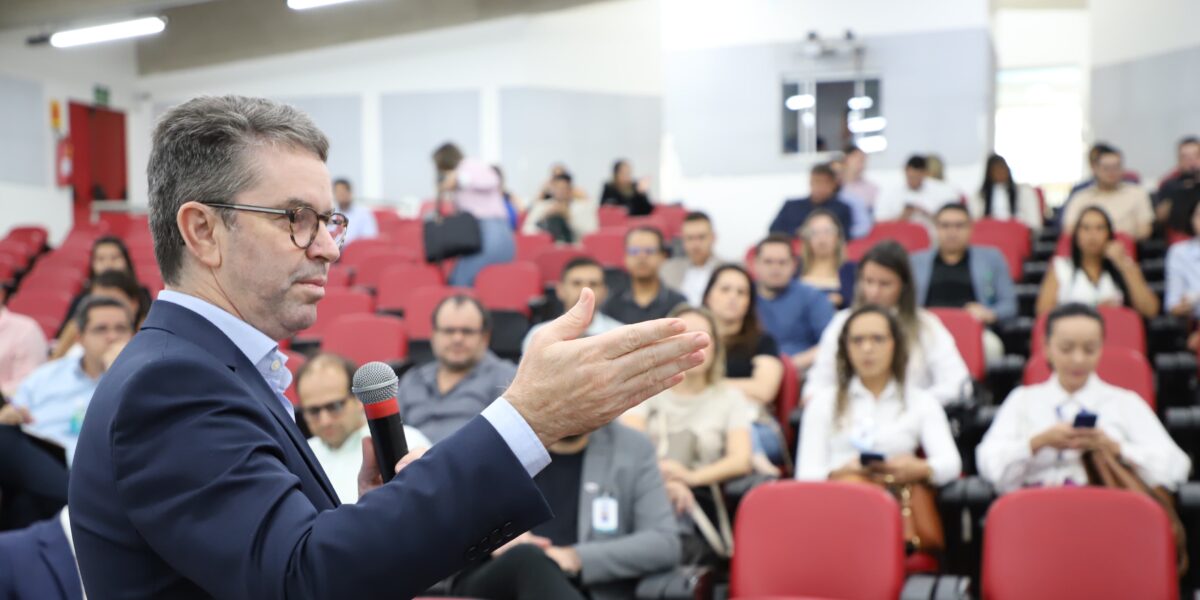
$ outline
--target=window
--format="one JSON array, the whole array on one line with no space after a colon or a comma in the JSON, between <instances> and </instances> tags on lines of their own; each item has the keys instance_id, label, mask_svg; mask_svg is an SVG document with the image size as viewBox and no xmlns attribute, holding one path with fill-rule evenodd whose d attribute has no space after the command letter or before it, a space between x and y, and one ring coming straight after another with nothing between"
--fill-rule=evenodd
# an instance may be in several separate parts
<instances>
[{"instance_id":1,"label":"window","mask_svg":"<svg viewBox=\"0 0 1200 600\"><path fill-rule=\"evenodd\" d=\"M870 153L887 148L883 133L887 123L882 116L881 84L879 78L843 79L809 79L789 78L782 82L782 153L787 154L805 154L837 151L852 142Z\"/></svg>"}]
</instances>

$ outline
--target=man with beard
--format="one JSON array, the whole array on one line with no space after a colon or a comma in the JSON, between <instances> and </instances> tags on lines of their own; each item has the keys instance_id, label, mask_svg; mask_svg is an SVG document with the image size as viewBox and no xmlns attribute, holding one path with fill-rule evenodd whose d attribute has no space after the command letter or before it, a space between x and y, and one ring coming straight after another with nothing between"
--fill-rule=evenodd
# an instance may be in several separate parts
<instances>
[{"instance_id":1,"label":"man with beard","mask_svg":"<svg viewBox=\"0 0 1200 600\"><path fill-rule=\"evenodd\" d=\"M498 357L488 350L491 332L491 315L477 300L465 295L454 295L443 300L434 311L431 344L436 361L410 370L400 381L398 396L406 423L420 430L434 443L442 441L484 410L511 382L516 372L516 365Z\"/></svg>"}]
</instances>

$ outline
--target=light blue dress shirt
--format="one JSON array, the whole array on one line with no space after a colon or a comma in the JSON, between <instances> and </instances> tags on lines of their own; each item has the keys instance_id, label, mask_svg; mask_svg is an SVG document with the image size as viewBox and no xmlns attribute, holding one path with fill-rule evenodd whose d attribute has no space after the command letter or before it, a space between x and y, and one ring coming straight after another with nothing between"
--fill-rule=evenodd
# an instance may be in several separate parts
<instances>
[{"instance_id":1,"label":"light blue dress shirt","mask_svg":"<svg viewBox=\"0 0 1200 600\"><path fill-rule=\"evenodd\" d=\"M1165 302L1167 311L1171 310L1182 301L1185 295L1188 295L1193 305L1193 318L1200 318L1200 239L1193 239L1176 243L1169 248L1165 263L1165 274L1166 278L1165 293Z\"/></svg>"},{"instance_id":2,"label":"light blue dress shirt","mask_svg":"<svg viewBox=\"0 0 1200 600\"><path fill-rule=\"evenodd\" d=\"M293 378L286 367L287 356L279 351L277 343L262 332L228 312L200 298L172 290L164 290L158 294L157 300L173 303L197 313L223 332L253 364L273 390L290 415L294 418L294 408L283 394ZM546 467L550 461L549 454L529 425L505 398L501 397L481 412L495 429L532 477Z\"/></svg>"},{"instance_id":3,"label":"light blue dress shirt","mask_svg":"<svg viewBox=\"0 0 1200 600\"><path fill-rule=\"evenodd\" d=\"M68 465L72 460L84 416L99 381L90 377L83 371L80 356L68 356L45 364L34 371L22 382L13 400L13 404L29 409L34 421L22 428L29 433L52 441L65 447Z\"/></svg>"}]
</instances>

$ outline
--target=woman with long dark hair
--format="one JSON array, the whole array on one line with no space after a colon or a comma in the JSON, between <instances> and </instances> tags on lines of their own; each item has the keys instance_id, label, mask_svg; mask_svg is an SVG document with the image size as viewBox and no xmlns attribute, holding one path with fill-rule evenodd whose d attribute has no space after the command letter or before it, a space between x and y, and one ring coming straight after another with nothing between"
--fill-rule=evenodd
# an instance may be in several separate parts
<instances>
[{"instance_id":1,"label":"woman with long dark hair","mask_svg":"<svg viewBox=\"0 0 1200 600\"><path fill-rule=\"evenodd\" d=\"M989 218L999 220L1017 220L1034 231L1040 230L1044 222L1036 192L1031 186L1015 182L1008 164L1004 158L997 154L991 154L987 160L984 179L981 187L968 201L967 205L973 219Z\"/></svg>"},{"instance_id":2,"label":"woman with long dark hair","mask_svg":"<svg viewBox=\"0 0 1200 600\"><path fill-rule=\"evenodd\" d=\"M1091 306L1129 306L1148 319L1159 314L1160 304L1157 296L1148 286L1138 264L1128 255L1123 244L1114 237L1112 220L1103 209L1094 206L1083 209L1071 234L1071 257L1055 257L1044 277L1035 309L1039 315L1047 313L1060 304L1076 302Z\"/></svg>"},{"instance_id":3,"label":"woman with long dark hair","mask_svg":"<svg viewBox=\"0 0 1200 600\"><path fill-rule=\"evenodd\" d=\"M726 382L739 389L750 399L763 406L774 401L782 380L783 371L777 341L762 329L757 313L756 300L752 278L744 268L736 265L723 265L714 270L703 296L703 306L711 311L716 321L718 334L724 343L726 352L725 370Z\"/></svg>"},{"instance_id":4,"label":"woman with long dark hair","mask_svg":"<svg viewBox=\"0 0 1200 600\"><path fill-rule=\"evenodd\" d=\"M961 398L970 377L953 337L937 317L918 306L908 254L896 241L885 240L869 250L859 263L854 304L855 309L868 304L878 305L892 312L903 331L908 356L906 381L910 389L923 390L945 405ZM814 364L807 374L802 397L805 402L824 390L837 389L837 366L838 340L852 311L845 309L836 314L822 335Z\"/></svg>"},{"instance_id":5,"label":"woman with long dark hair","mask_svg":"<svg viewBox=\"0 0 1200 600\"><path fill-rule=\"evenodd\" d=\"M853 300L856 267L855 263L847 261L845 254L846 237L836 216L824 209L815 209L805 220L800 230L802 242L802 260L799 277L802 282L826 293L832 305L839 309L847 307Z\"/></svg>"},{"instance_id":6,"label":"woman with long dark hair","mask_svg":"<svg viewBox=\"0 0 1200 600\"><path fill-rule=\"evenodd\" d=\"M98 275L106 271L115 270L127 274L129 279L136 283L140 290L133 299L140 306L148 310L151 300L149 291L138 282L135 267L128 248L120 238L108 234L94 240L90 253L88 272L88 281L81 291L75 295L70 304L55 338L61 338L65 328L72 322L72 318L83 298L87 297Z\"/></svg>"},{"instance_id":7,"label":"woman with long dark hair","mask_svg":"<svg viewBox=\"0 0 1200 600\"><path fill-rule=\"evenodd\" d=\"M600 196L602 205L613 205L622 206L627 209L630 216L641 216L648 215L652 212L653 207L648 197L647 181L643 180L639 181L634 178L631 164L626 159L619 159L614 164L612 170L612 179L605 184Z\"/></svg>"}]
</instances>

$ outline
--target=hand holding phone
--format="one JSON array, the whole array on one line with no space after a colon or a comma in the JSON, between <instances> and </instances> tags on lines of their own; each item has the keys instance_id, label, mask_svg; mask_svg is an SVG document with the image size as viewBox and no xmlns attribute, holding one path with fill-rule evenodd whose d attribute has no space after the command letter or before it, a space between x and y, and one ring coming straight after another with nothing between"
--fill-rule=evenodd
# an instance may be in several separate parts
<instances>
[{"instance_id":1,"label":"hand holding phone","mask_svg":"<svg viewBox=\"0 0 1200 600\"><path fill-rule=\"evenodd\" d=\"M860 455L860 463L862 467L867 468L874 464L882 464L885 460L884 454L872 452L862 452Z\"/></svg>"}]
</instances>

